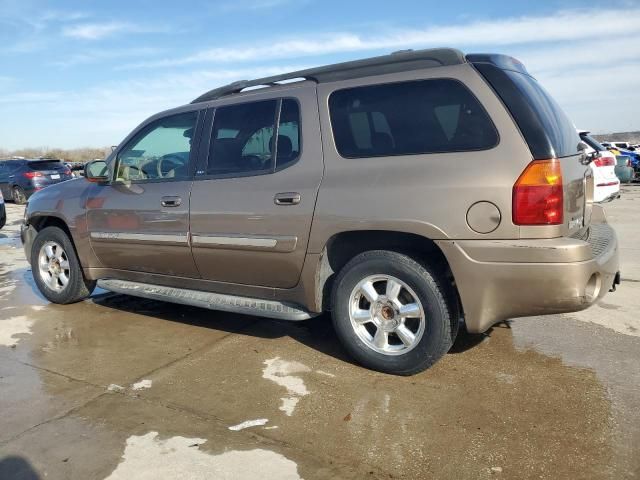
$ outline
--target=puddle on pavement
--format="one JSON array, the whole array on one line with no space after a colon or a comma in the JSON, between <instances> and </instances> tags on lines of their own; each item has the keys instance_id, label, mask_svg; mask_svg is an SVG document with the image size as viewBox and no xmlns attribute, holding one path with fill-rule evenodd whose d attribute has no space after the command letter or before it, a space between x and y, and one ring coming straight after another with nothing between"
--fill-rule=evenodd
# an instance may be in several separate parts
<instances>
[{"instance_id":1,"label":"puddle on pavement","mask_svg":"<svg viewBox=\"0 0 640 480\"><path fill-rule=\"evenodd\" d=\"M138 477L144 471L145 478L170 480L183 477L187 471L189 480L202 480L214 478L242 480L253 480L257 478L285 480L302 480L297 471L297 465L283 456L268 450L231 451L215 455L201 451L198 447L208 441L206 439L196 438L186 438L178 436L165 439L158 438L158 432L150 432L145 435L128 437L121 462L117 467L105 480L128 480Z\"/></svg>"},{"instance_id":2,"label":"puddle on pavement","mask_svg":"<svg viewBox=\"0 0 640 480\"><path fill-rule=\"evenodd\" d=\"M47 416L51 405L75 409L69 416L29 431L8 445L34 462L40 471L62 472L57 478L130 478L143 464L197 472L198 464L243 478L243 466L258 462L278 478L321 478L321 464L351 476L422 478L585 478L620 478L630 470L629 457L615 452L617 428L610 397L611 359L586 363L587 353L567 348L576 337L575 326L567 324L565 332L515 322L512 329L499 325L486 336L461 336L451 353L429 371L412 377L394 377L365 370L346 359L326 317L295 325L261 320L106 294L76 305L35 307L44 304L28 282L29 273L17 254L0 258L12 270L0 274L0 288L14 287L0 302L0 322L26 316L31 332L21 332L15 349L0 345L0 355L12 360L2 364L7 371L0 383L13 382L12 408L18 420L25 409ZM232 433L227 428L250 419L270 419L267 424ZM10 426L17 433L44 420L31 418ZM123 392L106 392L109 384L123 385ZM49 408L41 402L27 404L30 397L48 399ZM43 369L81 380L74 382ZM143 381L152 388L131 388ZM0 256L10 247L0 245ZM295 449L284 455L283 447Z\"/></svg>"}]
</instances>

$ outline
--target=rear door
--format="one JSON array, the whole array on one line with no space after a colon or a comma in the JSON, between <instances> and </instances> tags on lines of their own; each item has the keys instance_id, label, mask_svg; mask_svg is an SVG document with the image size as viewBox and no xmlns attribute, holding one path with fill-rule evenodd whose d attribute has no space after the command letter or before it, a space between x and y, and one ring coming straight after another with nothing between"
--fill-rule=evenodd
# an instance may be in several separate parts
<instances>
[{"instance_id":1,"label":"rear door","mask_svg":"<svg viewBox=\"0 0 640 480\"><path fill-rule=\"evenodd\" d=\"M297 284L303 267L316 199L323 172L323 163L315 84L306 82L296 87L291 86L279 96L277 87L269 89L269 93L258 93L217 108L203 139L205 164L195 178L191 200L191 226L193 254L200 273L204 279L248 285L289 288Z\"/></svg>"},{"instance_id":2,"label":"rear door","mask_svg":"<svg viewBox=\"0 0 640 480\"><path fill-rule=\"evenodd\" d=\"M188 238L189 224L189 198L193 175L194 157L196 148L192 148L199 135L197 127L199 114L197 110L162 117L144 126L118 151L114 161L112 183L92 186L87 203L87 220L92 248L103 266L108 268L195 278L199 276L191 254Z\"/></svg>"}]
</instances>

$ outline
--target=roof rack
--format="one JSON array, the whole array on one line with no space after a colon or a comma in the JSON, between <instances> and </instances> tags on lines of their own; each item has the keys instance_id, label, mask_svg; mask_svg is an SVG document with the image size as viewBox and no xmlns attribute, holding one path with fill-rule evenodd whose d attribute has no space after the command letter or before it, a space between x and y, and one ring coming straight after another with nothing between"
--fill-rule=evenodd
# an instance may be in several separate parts
<instances>
[{"instance_id":1,"label":"roof rack","mask_svg":"<svg viewBox=\"0 0 640 480\"><path fill-rule=\"evenodd\" d=\"M260 86L272 86L284 81L300 78L321 83L362 77L371 75L391 73L443 66L462 64L466 62L463 53L456 49L448 48L412 50L403 50L387 55L360 60L346 62L252 80L241 80L209 91L195 99L190 103L197 103L215 100L225 96L239 93L246 88Z\"/></svg>"}]
</instances>

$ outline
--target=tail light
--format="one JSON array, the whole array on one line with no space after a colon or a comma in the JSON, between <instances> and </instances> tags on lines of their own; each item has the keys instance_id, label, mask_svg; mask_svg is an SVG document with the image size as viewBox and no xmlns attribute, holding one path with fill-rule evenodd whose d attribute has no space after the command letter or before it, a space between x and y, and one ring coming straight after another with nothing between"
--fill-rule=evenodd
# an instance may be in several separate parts
<instances>
[{"instance_id":1,"label":"tail light","mask_svg":"<svg viewBox=\"0 0 640 480\"><path fill-rule=\"evenodd\" d=\"M609 157L599 157L594 160L594 164L598 167L613 166L615 166L615 161L613 158Z\"/></svg>"},{"instance_id":2,"label":"tail light","mask_svg":"<svg viewBox=\"0 0 640 480\"><path fill-rule=\"evenodd\" d=\"M63 172L64 175L71 175L71 171L68 167L64 169Z\"/></svg>"},{"instance_id":3,"label":"tail light","mask_svg":"<svg viewBox=\"0 0 640 480\"><path fill-rule=\"evenodd\" d=\"M513 188L513 204L512 213L513 223L517 225L558 225L563 223L563 182L560 162L556 158L546 160L536 160L530 163L518 179Z\"/></svg>"},{"instance_id":4,"label":"tail light","mask_svg":"<svg viewBox=\"0 0 640 480\"><path fill-rule=\"evenodd\" d=\"M37 177L42 177L44 176L41 172L37 171L29 171L23 173L23 176L30 179Z\"/></svg>"}]
</instances>

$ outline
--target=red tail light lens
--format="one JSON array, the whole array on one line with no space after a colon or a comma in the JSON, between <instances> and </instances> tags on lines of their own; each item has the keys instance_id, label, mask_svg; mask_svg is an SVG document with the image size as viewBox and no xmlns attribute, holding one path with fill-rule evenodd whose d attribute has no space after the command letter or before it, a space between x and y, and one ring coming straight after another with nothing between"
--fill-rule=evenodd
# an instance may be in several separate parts
<instances>
[{"instance_id":1,"label":"red tail light lens","mask_svg":"<svg viewBox=\"0 0 640 480\"><path fill-rule=\"evenodd\" d=\"M537 160L530 163L518 179L513 188L513 208L512 216L514 225L558 225L563 223L563 182L560 162L556 158L546 160Z\"/></svg>"},{"instance_id":2,"label":"red tail light lens","mask_svg":"<svg viewBox=\"0 0 640 480\"><path fill-rule=\"evenodd\" d=\"M613 166L615 166L615 159L610 157L599 157L594 160L594 164L598 167Z\"/></svg>"},{"instance_id":3,"label":"red tail light lens","mask_svg":"<svg viewBox=\"0 0 640 480\"><path fill-rule=\"evenodd\" d=\"M69 168L65 168L63 172L65 176L66 175L70 175L71 174L71 170Z\"/></svg>"},{"instance_id":4,"label":"red tail light lens","mask_svg":"<svg viewBox=\"0 0 640 480\"><path fill-rule=\"evenodd\" d=\"M24 172L23 175L25 177L31 179L35 177L41 177L45 176L40 172L36 171L31 171L27 172Z\"/></svg>"}]
</instances>

